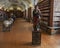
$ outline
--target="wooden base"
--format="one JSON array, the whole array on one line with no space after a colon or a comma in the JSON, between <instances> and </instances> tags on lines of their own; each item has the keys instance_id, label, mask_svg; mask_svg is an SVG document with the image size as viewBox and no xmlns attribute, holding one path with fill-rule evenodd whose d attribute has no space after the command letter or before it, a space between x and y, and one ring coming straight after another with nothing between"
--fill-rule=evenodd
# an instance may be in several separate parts
<instances>
[{"instance_id":1,"label":"wooden base","mask_svg":"<svg viewBox=\"0 0 60 48\"><path fill-rule=\"evenodd\" d=\"M41 32L39 31L33 31L32 34L32 45L40 45L41 43Z\"/></svg>"}]
</instances>

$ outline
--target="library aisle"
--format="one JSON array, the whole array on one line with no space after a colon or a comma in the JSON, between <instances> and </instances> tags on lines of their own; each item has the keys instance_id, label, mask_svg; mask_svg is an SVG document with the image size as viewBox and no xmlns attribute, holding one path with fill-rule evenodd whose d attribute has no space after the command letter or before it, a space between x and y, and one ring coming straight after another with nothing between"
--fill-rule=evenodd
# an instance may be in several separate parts
<instances>
[{"instance_id":1,"label":"library aisle","mask_svg":"<svg viewBox=\"0 0 60 48\"><path fill-rule=\"evenodd\" d=\"M32 23L26 22L26 20L18 18L17 20L16 18L16 20L12 27L10 32L1 32L1 29L0 32L0 48L59 48L60 46L60 35L59 34L57 35L53 35L51 36L44 33L42 33L41 40L41 45L39 46L33 46L31 45L32 39Z\"/></svg>"}]
</instances>

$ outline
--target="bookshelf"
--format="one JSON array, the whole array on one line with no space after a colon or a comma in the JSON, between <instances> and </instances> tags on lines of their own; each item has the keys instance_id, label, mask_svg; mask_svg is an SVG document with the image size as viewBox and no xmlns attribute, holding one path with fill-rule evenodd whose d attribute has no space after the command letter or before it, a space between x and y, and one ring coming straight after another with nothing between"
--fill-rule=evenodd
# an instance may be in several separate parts
<instances>
[{"instance_id":1,"label":"bookshelf","mask_svg":"<svg viewBox=\"0 0 60 48\"><path fill-rule=\"evenodd\" d=\"M41 19L41 23L40 26L41 24L41 29L45 30L46 31L47 31L49 23L50 10L50 1L48 0L43 1L45 0L41 1L43 2L38 3L39 8L41 11L42 15Z\"/></svg>"},{"instance_id":2,"label":"bookshelf","mask_svg":"<svg viewBox=\"0 0 60 48\"><path fill-rule=\"evenodd\" d=\"M41 29L45 31L50 34L54 34L60 31L60 0L43 0L42 2L38 3L38 5L40 9L42 14L41 21Z\"/></svg>"}]
</instances>

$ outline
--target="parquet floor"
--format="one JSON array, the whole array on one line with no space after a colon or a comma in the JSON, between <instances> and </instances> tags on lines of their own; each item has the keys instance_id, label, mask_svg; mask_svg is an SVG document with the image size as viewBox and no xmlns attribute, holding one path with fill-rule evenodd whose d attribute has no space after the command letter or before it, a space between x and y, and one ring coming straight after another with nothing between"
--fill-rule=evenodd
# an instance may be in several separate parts
<instances>
[{"instance_id":1,"label":"parquet floor","mask_svg":"<svg viewBox=\"0 0 60 48\"><path fill-rule=\"evenodd\" d=\"M27 22L23 19L17 19L12 27L10 32L2 32L1 29L1 25L0 28L0 48L60 48L60 34L56 35L52 35L52 36L42 33L41 40L41 46L31 46L30 44L32 41L32 24Z\"/></svg>"}]
</instances>

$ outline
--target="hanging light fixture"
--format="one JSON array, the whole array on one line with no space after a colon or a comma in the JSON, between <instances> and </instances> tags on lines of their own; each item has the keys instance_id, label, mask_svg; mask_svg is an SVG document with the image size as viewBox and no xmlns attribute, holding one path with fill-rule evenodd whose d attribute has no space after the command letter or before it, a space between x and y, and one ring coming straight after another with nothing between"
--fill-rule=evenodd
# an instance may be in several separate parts
<instances>
[{"instance_id":1,"label":"hanging light fixture","mask_svg":"<svg viewBox=\"0 0 60 48\"><path fill-rule=\"evenodd\" d=\"M21 10L21 8L19 7L17 7L17 10Z\"/></svg>"},{"instance_id":2,"label":"hanging light fixture","mask_svg":"<svg viewBox=\"0 0 60 48\"><path fill-rule=\"evenodd\" d=\"M28 5L33 8L33 5L32 4Z\"/></svg>"},{"instance_id":3,"label":"hanging light fixture","mask_svg":"<svg viewBox=\"0 0 60 48\"><path fill-rule=\"evenodd\" d=\"M10 7L9 10L13 10L13 7Z\"/></svg>"}]
</instances>

